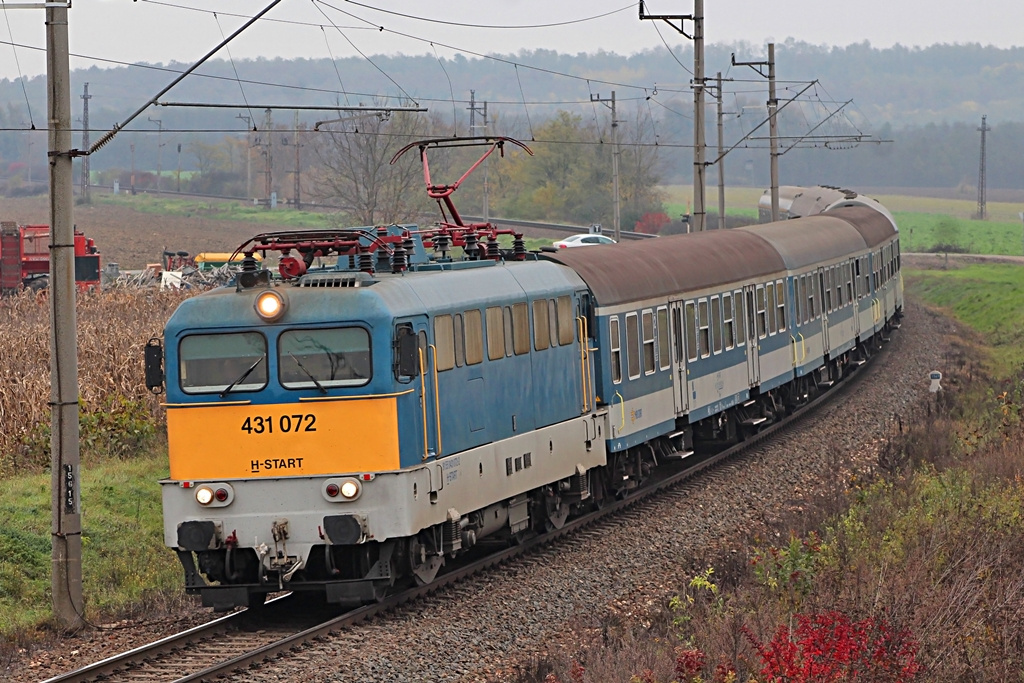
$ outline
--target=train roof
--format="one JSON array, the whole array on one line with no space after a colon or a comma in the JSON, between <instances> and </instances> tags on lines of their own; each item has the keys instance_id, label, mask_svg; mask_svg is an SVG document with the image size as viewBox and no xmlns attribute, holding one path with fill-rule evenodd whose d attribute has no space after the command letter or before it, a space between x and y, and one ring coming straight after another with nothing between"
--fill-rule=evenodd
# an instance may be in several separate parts
<instances>
[{"instance_id":1,"label":"train roof","mask_svg":"<svg viewBox=\"0 0 1024 683\"><path fill-rule=\"evenodd\" d=\"M729 230L686 234L612 245L559 250L545 253L544 257L572 268L580 275L593 292L599 305L609 306L687 291L692 291L786 271L786 266L780 254L762 237L750 231Z\"/></svg>"},{"instance_id":2,"label":"train roof","mask_svg":"<svg viewBox=\"0 0 1024 683\"><path fill-rule=\"evenodd\" d=\"M873 209L861 206L834 209L824 213L797 219L743 227L735 230L755 232L768 241L776 248L790 270L797 270L814 264L827 263L848 257L852 254L866 252L895 235L895 230L886 217Z\"/></svg>"},{"instance_id":3,"label":"train roof","mask_svg":"<svg viewBox=\"0 0 1024 683\"><path fill-rule=\"evenodd\" d=\"M544 257L570 267L580 275L594 293L598 304L610 306L684 292L696 291L801 268L817 263L824 263L873 249L896 235L895 227L886 216L871 208L855 206L835 209L815 216L722 231L716 230L613 245L568 249L545 253Z\"/></svg>"}]
</instances>

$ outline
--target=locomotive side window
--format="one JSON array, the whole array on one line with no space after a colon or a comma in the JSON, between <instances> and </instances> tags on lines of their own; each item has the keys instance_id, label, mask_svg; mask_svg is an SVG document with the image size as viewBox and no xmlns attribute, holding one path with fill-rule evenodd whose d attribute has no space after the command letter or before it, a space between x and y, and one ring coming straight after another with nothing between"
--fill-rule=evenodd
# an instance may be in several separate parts
<instances>
[{"instance_id":1,"label":"locomotive side window","mask_svg":"<svg viewBox=\"0 0 1024 683\"><path fill-rule=\"evenodd\" d=\"M669 368L671 361L670 355L669 328L668 311L667 307L659 307L657 310L657 326L659 363L660 369L665 370Z\"/></svg>"},{"instance_id":2,"label":"locomotive side window","mask_svg":"<svg viewBox=\"0 0 1024 683\"><path fill-rule=\"evenodd\" d=\"M777 302L777 328L780 333L786 330L786 290L784 281L779 280L776 282Z\"/></svg>"},{"instance_id":3,"label":"locomotive side window","mask_svg":"<svg viewBox=\"0 0 1024 683\"><path fill-rule=\"evenodd\" d=\"M765 298L765 289L764 285L757 285L756 290L756 307L757 335L759 339L764 339L767 335L766 305Z\"/></svg>"},{"instance_id":4,"label":"locomotive side window","mask_svg":"<svg viewBox=\"0 0 1024 683\"><path fill-rule=\"evenodd\" d=\"M564 345L573 344L575 337L575 321L572 308L572 297L567 295L559 297L556 301L557 311L558 340L560 345Z\"/></svg>"},{"instance_id":5,"label":"locomotive side window","mask_svg":"<svg viewBox=\"0 0 1024 683\"><path fill-rule=\"evenodd\" d=\"M621 370L621 345L619 323L619 319L614 317L609 319L609 338L610 352L611 374L613 383L620 383L622 379Z\"/></svg>"},{"instance_id":6,"label":"locomotive side window","mask_svg":"<svg viewBox=\"0 0 1024 683\"><path fill-rule=\"evenodd\" d=\"M698 300L698 318L699 336L698 334L700 357L703 358L710 356L710 339L709 318L708 303L706 299Z\"/></svg>"},{"instance_id":7,"label":"locomotive side window","mask_svg":"<svg viewBox=\"0 0 1024 683\"><path fill-rule=\"evenodd\" d=\"M769 335L774 335L777 331L777 320L775 315L776 303L776 292L774 283L770 282L766 285L767 304L766 307L766 314L768 326L768 331Z\"/></svg>"},{"instance_id":8,"label":"locomotive side window","mask_svg":"<svg viewBox=\"0 0 1024 683\"><path fill-rule=\"evenodd\" d=\"M720 353L722 349L722 319L719 296L711 297L710 305L711 305L711 333L712 347L715 354Z\"/></svg>"},{"instance_id":9,"label":"locomotive side window","mask_svg":"<svg viewBox=\"0 0 1024 683\"><path fill-rule=\"evenodd\" d=\"M559 343L558 318L555 299L548 300L548 313L549 335L549 343L551 347L556 347Z\"/></svg>"},{"instance_id":10,"label":"locomotive side window","mask_svg":"<svg viewBox=\"0 0 1024 683\"><path fill-rule=\"evenodd\" d=\"M690 362L696 360L698 356L696 316L695 306L693 302L686 302L685 307L686 333L686 340L687 358Z\"/></svg>"},{"instance_id":11,"label":"locomotive side window","mask_svg":"<svg viewBox=\"0 0 1024 683\"><path fill-rule=\"evenodd\" d=\"M463 319L463 314L456 313L453 317L454 327L454 332L453 336L454 342L454 357L456 367L462 367L465 363L465 337Z\"/></svg>"},{"instance_id":12,"label":"locomotive side window","mask_svg":"<svg viewBox=\"0 0 1024 683\"><path fill-rule=\"evenodd\" d=\"M734 338L733 301L731 294L727 293L722 295L723 336L724 346L726 350L732 349L735 345Z\"/></svg>"},{"instance_id":13,"label":"locomotive side window","mask_svg":"<svg viewBox=\"0 0 1024 683\"><path fill-rule=\"evenodd\" d=\"M653 311L649 309L642 312L643 353L644 365L644 374L651 374L655 372L655 342L654 319Z\"/></svg>"},{"instance_id":14,"label":"locomotive side window","mask_svg":"<svg viewBox=\"0 0 1024 683\"><path fill-rule=\"evenodd\" d=\"M455 367L455 353L453 319L451 315L440 315L434 318L434 341L436 348L436 368L438 372L450 370Z\"/></svg>"},{"instance_id":15,"label":"locomotive side window","mask_svg":"<svg viewBox=\"0 0 1024 683\"><path fill-rule=\"evenodd\" d=\"M640 366L639 339L639 332L638 317L636 313L630 313L626 315L626 352L629 378L632 379L639 377L641 373Z\"/></svg>"},{"instance_id":16,"label":"locomotive side window","mask_svg":"<svg viewBox=\"0 0 1024 683\"><path fill-rule=\"evenodd\" d=\"M739 347L745 345L745 327L743 323L743 297L740 289L733 292L733 301L735 306L734 317L735 323L734 327L736 339L736 346Z\"/></svg>"},{"instance_id":17,"label":"locomotive side window","mask_svg":"<svg viewBox=\"0 0 1024 683\"><path fill-rule=\"evenodd\" d=\"M483 358L483 340L482 317L480 309L465 311L464 318L465 344L466 364L473 365L481 363Z\"/></svg>"},{"instance_id":18,"label":"locomotive side window","mask_svg":"<svg viewBox=\"0 0 1024 683\"><path fill-rule=\"evenodd\" d=\"M504 316L501 307L490 307L486 309L486 330L488 357L489 360L497 360L506 356L506 334L504 322ZM508 316L511 317L510 311Z\"/></svg>"},{"instance_id":19,"label":"locomotive side window","mask_svg":"<svg viewBox=\"0 0 1024 683\"><path fill-rule=\"evenodd\" d=\"M342 328L291 330L282 333L278 342L278 363L281 385L289 389L326 388L344 386L359 386L369 382L372 374L372 366L370 360L370 337L365 329L352 327Z\"/></svg>"},{"instance_id":20,"label":"locomotive side window","mask_svg":"<svg viewBox=\"0 0 1024 683\"><path fill-rule=\"evenodd\" d=\"M515 355L522 355L530 352L530 330L528 308L527 303L516 303L511 308L513 347Z\"/></svg>"},{"instance_id":21,"label":"locomotive side window","mask_svg":"<svg viewBox=\"0 0 1024 683\"><path fill-rule=\"evenodd\" d=\"M254 332L242 333L189 335L182 339L179 346L179 362L180 384L183 391L190 394L223 392L230 388L233 392L262 390L267 384L267 342L262 334Z\"/></svg>"},{"instance_id":22,"label":"locomotive side window","mask_svg":"<svg viewBox=\"0 0 1024 683\"><path fill-rule=\"evenodd\" d=\"M546 350L550 345L550 332L547 300L543 299L533 301L534 346L535 351Z\"/></svg>"}]
</instances>

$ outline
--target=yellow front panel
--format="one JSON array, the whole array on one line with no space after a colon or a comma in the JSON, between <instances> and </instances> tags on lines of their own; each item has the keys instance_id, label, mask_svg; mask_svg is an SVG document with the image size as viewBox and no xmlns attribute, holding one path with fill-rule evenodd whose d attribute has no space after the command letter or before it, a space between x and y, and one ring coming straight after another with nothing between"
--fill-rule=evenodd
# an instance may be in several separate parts
<instances>
[{"instance_id":1,"label":"yellow front panel","mask_svg":"<svg viewBox=\"0 0 1024 683\"><path fill-rule=\"evenodd\" d=\"M397 399L393 396L352 400L312 401L290 404L258 405L251 404L186 406L169 404L167 414L170 468L170 478L178 480L203 480L370 472L399 469Z\"/></svg>"}]
</instances>

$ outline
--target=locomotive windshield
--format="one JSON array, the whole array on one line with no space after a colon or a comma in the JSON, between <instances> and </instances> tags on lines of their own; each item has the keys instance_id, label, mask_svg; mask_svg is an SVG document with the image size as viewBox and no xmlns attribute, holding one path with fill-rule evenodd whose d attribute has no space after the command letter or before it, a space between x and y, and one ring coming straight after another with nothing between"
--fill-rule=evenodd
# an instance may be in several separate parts
<instances>
[{"instance_id":1,"label":"locomotive windshield","mask_svg":"<svg viewBox=\"0 0 1024 683\"><path fill-rule=\"evenodd\" d=\"M292 330L281 333L278 343L278 362L281 385L288 389L324 388L344 386L359 386L369 382L372 374L370 359L370 338L368 332L361 328L348 327L342 328Z\"/></svg>"},{"instance_id":2,"label":"locomotive windshield","mask_svg":"<svg viewBox=\"0 0 1024 683\"><path fill-rule=\"evenodd\" d=\"M189 335L182 340L179 348L181 389L187 393L210 393L226 391L230 387L232 392L261 390L267 383L267 342L263 335L255 332L241 333Z\"/></svg>"}]
</instances>

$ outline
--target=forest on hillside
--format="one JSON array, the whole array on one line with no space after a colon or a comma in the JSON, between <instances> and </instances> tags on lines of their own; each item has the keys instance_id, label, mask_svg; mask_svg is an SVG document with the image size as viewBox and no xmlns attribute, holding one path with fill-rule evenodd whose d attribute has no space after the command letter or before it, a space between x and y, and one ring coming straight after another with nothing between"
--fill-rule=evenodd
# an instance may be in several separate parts
<instances>
[{"instance_id":1,"label":"forest on hillside","mask_svg":"<svg viewBox=\"0 0 1024 683\"><path fill-rule=\"evenodd\" d=\"M692 47L684 43L673 50L648 50L627 57L604 51L574 56L547 49L494 58L415 56L295 60L211 60L164 97L163 101L238 104L239 108L152 107L91 159L92 172L183 172L188 185L197 173L211 183L209 147L239 147L238 164L248 158L247 196L270 164L293 166L295 130L309 131L317 121L338 118L336 111L292 112L286 105L406 107L426 108L433 134L469 136L483 133L514 136L537 146L566 143L537 133L564 114L593 129L597 146L611 141L609 99L615 90L619 140L637 155L642 145L656 150L662 182L688 182L692 175L693 98L687 66L692 63ZM776 45L783 183L819 183L851 186L960 187L977 183L981 116L988 116L987 185L992 188L1024 189L1019 160L1024 154L1024 48L1001 49L976 45L938 45L926 48L874 48L867 42L840 48L789 41ZM726 183L759 186L768 184L767 84L752 68L730 65L733 53L739 61L765 59L764 47L741 43L706 47L706 75L722 74L724 159ZM45 179L45 77L0 83L0 180L14 176L25 182ZM165 86L188 64L79 69L71 73L74 116L80 122L83 86L89 83L91 137L93 141ZM709 89L705 139L713 147L717 144L715 88ZM300 142L300 167L324 139L308 134ZM471 93L477 111L469 113ZM270 113L257 107L275 105Z\"/></svg>"}]
</instances>

